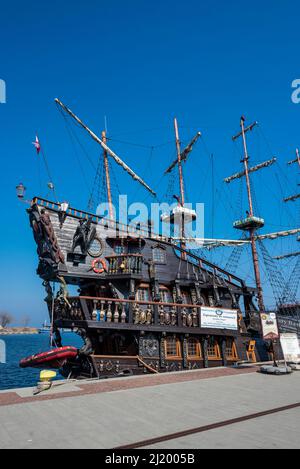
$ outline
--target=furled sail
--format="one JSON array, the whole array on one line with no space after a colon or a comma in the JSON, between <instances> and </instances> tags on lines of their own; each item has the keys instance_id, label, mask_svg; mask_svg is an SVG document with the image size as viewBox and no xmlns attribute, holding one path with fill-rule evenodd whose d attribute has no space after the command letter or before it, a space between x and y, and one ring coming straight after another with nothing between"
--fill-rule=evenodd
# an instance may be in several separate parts
<instances>
[{"instance_id":1,"label":"furled sail","mask_svg":"<svg viewBox=\"0 0 300 469\"><path fill-rule=\"evenodd\" d=\"M284 202L293 201L298 200L296 199L300 198L300 194L295 194L297 195L293 195L284 199Z\"/></svg>"},{"instance_id":2,"label":"furled sail","mask_svg":"<svg viewBox=\"0 0 300 469\"><path fill-rule=\"evenodd\" d=\"M292 253L291 253L279 256L275 256L274 259L278 260L285 259L293 257L300 256L300 251Z\"/></svg>"},{"instance_id":3,"label":"furled sail","mask_svg":"<svg viewBox=\"0 0 300 469\"><path fill-rule=\"evenodd\" d=\"M239 240L217 239L202 238L184 237L172 237L171 240L174 241L194 242L201 245L206 248L212 248L222 246L242 246L246 244L249 244L250 240Z\"/></svg>"},{"instance_id":4,"label":"furled sail","mask_svg":"<svg viewBox=\"0 0 300 469\"><path fill-rule=\"evenodd\" d=\"M182 240L188 242L194 242L202 244L203 247L210 249L217 247L224 246L244 246L250 244L250 239L240 240L213 239L203 238L176 238L172 237L172 241ZM278 232L261 235L255 236L255 240L260 240L269 239L273 240L282 237L291 236L300 233L300 228L296 228L298 229L289 230ZM295 256L300 254L300 253L294 253Z\"/></svg>"},{"instance_id":5,"label":"furled sail","mask_svg":"<svg viewBox=\"0 0 300 469\"><path fill-rule=\"evenodd\" d=\"M193 149L194 144L196 143L198 139L201 135L201 132L197 132L197 133L191 141L180 154L181 160L182 161L186 161L189 154ZM177 157L167 169L164 174L170 173L174 167L178 164L178 159Z\"/></svg>"},{"instance_id":6,"label":"furled sail","mask_svg":"<svg viewBox=\"0 0 300 469\"><path fill-rule=\"evenodd\" d=\"M300 228L295 229L289 230L268 234L260 235L259 235L254 238L262 240L265 239L276 239L280 237L282 237L294 235L300 232Z\"/></svg>"},{"instance_id":7,"label":"furled sail","mask_svg":"<svg viewBox=\"0 0 300 469\"><path fill-rule=\"evenodd\" d=\"M300 149L296 148L296 159L293 160L288 162L288 163L286 164L291 165L295 163L298 163L300 167L300 155L299 150Z\"/></svg>"},{"instance_id":8,"label":"furled sail","mask_svg":"<svg viewBox=\"0 0 300 469\"><path fill-rule=\"evenodd\" d=\"M290 165L298 162L298 158L297 158L293 160L288 162L287 164Z\"/></svg>"},{"instance_id":9,"label":"furled sail","mask_svg":"<svg viewBox=\"0 0 300 469\"><path fill-rule=\"evenodd\" d=\"M249 168L249 173L255 172L261 169L268 167L272 165L276 162L276 158L275 157L265 162L259 164L253 167ZM245 171L242 171L224 179L224 182L229 183L233 180L238 179L246 175Z\"/></svg>"}]
</instances>

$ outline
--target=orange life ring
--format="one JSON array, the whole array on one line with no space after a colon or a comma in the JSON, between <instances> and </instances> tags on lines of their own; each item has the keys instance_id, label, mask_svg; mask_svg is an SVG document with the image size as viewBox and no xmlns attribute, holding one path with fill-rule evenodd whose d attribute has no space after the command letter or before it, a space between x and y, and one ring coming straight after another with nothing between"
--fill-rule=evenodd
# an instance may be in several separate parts
<instances>
[{"instance_id":1,"label":"orange life ring","mask_svg":"<svg viewBox=\"0 0 300 469\"><path fill-rule=\"evenodd\" d=\"M105 260L100 258L96 258L98 259L93 260L92 264L92 268L95 273L100 274L107 270L107 266ZM102 268L97 267L100 263L102 266Z\"/></svg>"}]
</instances>

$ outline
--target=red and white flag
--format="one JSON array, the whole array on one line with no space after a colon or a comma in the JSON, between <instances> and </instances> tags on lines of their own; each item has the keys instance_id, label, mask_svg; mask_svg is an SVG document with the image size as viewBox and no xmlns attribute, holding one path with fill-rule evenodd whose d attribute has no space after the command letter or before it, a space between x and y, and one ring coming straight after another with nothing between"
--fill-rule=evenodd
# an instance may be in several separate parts
<instances>
[{"instance_id":1,"label":"red and white flag","mask_svg":"<svg viewBox=\"0 0 300 469\"><path fill-rule=\"evenodd\" d=\"M32 143L35 147L37 152L38 155L41 149L41 146L37 135L34 143L33 141Z\"/></svg>"}]
</instances>

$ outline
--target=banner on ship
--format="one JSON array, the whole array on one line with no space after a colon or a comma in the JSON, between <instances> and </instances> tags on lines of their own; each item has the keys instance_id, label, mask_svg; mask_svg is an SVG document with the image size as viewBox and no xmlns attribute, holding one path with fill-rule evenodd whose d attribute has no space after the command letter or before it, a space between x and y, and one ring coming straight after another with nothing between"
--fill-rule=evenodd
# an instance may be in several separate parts
<instances>
[{"instance_id":1,"label":"banner on ship","mask_svg":"<svg viewBox=\"0 0 300 469\"><path fill-rule=\"evenodd\" d=\"M277 318L275 313L261 313L260 315L264 340L274 340L279 338L279 332L277 322Z\"/></svg>"},{"instance_id":2,"label":"banner on ship","mask_svg":"<svg viewBox=\"0 0 300 469\"><path fill-rule=\"evenodd\" d=\"M201 307L201 327L204 328L225 329L232 330L238 330L238 319L237 310L218 308Z\"/></svg>"}]
</instances>

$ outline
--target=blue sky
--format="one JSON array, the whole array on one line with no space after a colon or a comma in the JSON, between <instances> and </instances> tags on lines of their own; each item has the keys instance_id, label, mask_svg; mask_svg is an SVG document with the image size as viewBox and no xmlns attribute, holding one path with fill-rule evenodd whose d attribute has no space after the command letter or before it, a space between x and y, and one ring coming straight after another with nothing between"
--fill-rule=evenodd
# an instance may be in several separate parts
<instances>
[{"instance_id":1,"label":"blue sky","mask_svg":"<svg viewBox=\"0 0 300 469\"><path fill-rule=\"evenodd\" d=\"M299 55L299 2L255 1L244 5L237 1L145 1L54 1L50 2L20 1L2 2L0 37L0 78L7 82L7 104L0 104L0 131L2 219L0 237L1 262L0 275L1 294L0 309L10 310L17 318L28 313L36 325L46 317L41 281L35 274L37 257L24 206L15 199L15 185L21 181L27 186L27 197L37 194L46 195L47 175L31 144L38 130L49 163L59 198L69 200L74 207L85 208L94 176L92 167L79 147L75 150L53 98L59 97L75 111L91 128L100 134L106 114L112 147L157 189L162 198L168 182L160 176L173 157L175 150L174 143L156 148L150 155L150 149L116 142L119 140L149 147L173 141L173 117L177 115L182 141L189 140L198 129L202 131L206 147L200 142L185 167L188 200L206 203L205 236L238 237L231 227L234 216L239 216L238 198L239 184L225 189L221 179L240 168L239 146L234 147L230 137L239 129L239 119L242 113L251 121L258 120L262 126L249 137L250 155L254 163L277 155L279 165L255 177L256 194L260 211L266 220L265 232L294 226L297 221L295 204L287 210L282 209L279 179L285 196L296 191L297 172L287 168L285 162L294 156L294 148L299 144L300 105L291 102L292 80L300 78ZM120 169L115 168L115 174L122 192L128 192L130 201L146 199L147 194L128 179ZM82 131L74 129L95 165L99 156L99 148ZM290 241L276 244L276 252L295 248L296 242ZM251 267L245 259L243 271L251 284ZM210 153L214 153L214 179L210 165ZM215 254L215 259L224 263L225 255ZM215 212L214 227L211 218L213 202ZM284 267L291 269L291 262Z\"/></svg>"}]
</instances>

